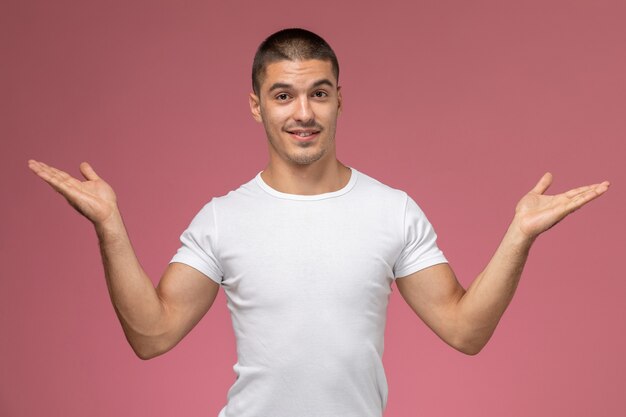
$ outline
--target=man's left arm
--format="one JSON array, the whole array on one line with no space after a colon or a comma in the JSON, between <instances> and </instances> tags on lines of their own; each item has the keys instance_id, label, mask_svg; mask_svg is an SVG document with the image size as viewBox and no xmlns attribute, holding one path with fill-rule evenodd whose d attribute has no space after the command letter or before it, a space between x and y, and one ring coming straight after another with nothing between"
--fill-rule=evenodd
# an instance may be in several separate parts
<instances>
[{"instance_id":1,"label":"man's left arm","mask_svg":"<svg viewBox=\"0 0 626 417\"><path fill-rule=\"evenodd\" d=\"M414 273L408 276L396 279L396 284L402 296L421 319L440 337L447 343L461 352L472 355L478 353L487 343L514 294L531 247L533 242L540 234L549 229L565 217L606 192L609 186L609 182L580 187L561 194L552 196L544 194L552 182L552 174L546 173L534 188L520 200L516 207L515 215L503 239L489 263L466 290L459 283L448 264L439 264Z\"/></svg>"}]
</instances>

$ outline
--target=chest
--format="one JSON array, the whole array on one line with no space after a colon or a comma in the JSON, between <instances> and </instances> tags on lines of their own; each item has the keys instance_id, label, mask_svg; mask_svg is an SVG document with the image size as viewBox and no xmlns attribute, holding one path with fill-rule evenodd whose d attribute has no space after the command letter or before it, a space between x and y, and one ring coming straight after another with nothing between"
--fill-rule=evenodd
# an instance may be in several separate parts
<instances>
[{"instance_id":1,"label":"chest","mask_svg":"<svg viewBox=\"0 0 626 417\"><path fill-rule=\"evenodd\" d=\"M397 221L382 210L369 210L365 212L354 206L297 204L287 204L270 209L261 208L245 213L234 213L219 231L219 256L224 272L223 284L228 294L235 295L239 303L266 309L299 308L314 304L318 310L328 311L341 306L362 311L364 304L377 304L389 294L393 275L393 265L402 247Z\"/></svg>"}]
</instances>

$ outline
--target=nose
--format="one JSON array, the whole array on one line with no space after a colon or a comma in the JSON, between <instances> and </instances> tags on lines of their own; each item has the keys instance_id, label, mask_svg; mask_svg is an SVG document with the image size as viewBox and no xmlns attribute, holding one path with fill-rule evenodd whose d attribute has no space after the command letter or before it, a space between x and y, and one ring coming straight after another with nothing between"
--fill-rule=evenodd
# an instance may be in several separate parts
<instances>
[{"instance_id":1,"label":"nose","mask_svg":"<svg viewBox=\"0 0 626 417\"><path fill-rule=\"evenodd\" d=\"M309 97L305 96L299 98L296 103L296 108L294 114L294 119L299 122L304 123L309 123L314 121L314 113L309 100Z\"/></svg>"}]
</instances>

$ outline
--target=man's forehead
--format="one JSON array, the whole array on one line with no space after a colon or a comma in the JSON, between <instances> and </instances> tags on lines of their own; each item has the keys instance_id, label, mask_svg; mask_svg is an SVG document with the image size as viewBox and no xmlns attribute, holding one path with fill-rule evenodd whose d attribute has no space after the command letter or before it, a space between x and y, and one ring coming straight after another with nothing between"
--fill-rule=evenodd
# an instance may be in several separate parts
<instances>
[{"instance_id":1,"label":"man's forehead","mask_svg":"<svg viewBox=\"0 0 626 417\"><path fill-rule=\"evenodd\" d=\"M332 68L332 63L326 60L312 59L308 60L281 60L270 63L265 68L262 84L262 89L268 89L277 83L284 84L312 85L321 81L319 80L328 80L332 86L336 86L337 81Z\"/></svg>"}]
</instances>

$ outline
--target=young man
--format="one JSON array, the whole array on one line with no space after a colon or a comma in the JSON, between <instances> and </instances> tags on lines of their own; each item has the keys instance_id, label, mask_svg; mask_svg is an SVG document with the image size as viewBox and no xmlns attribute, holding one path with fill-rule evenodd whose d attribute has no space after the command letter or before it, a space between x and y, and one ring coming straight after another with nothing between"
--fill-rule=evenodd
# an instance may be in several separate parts
<instances>
[{"instance_id":1,"label":"young man","mask_svg":"<svg viewBox=\"0 0 626 417\"><path fill-rule=\"evenodd\" d=\"M112 190L85 162L79 167L86 180L82 182L40 162L29 161L30 168L59 192L96 226L111 299L130 344L139 357L146 359L162 354L177 344L211 307L220 286L225 290L238 346L237 377L220 417L382 416L387 397L387 387L382 362L383 338L387 303L393 281L416 314L447 343L466 354L476 354L486 344L513 295L530 248L537 236L577 209L607 191L609 182L582 187L556 196L543 195L553 179L546 173L534 188L519 201L510 227L490 262L467 290L462 288L436 243L436 236L426 217L410 197L342 164L335 156L335 127L342 105L337 57L325 41L313 33L299 29L287 29L271 36L260 45L253 64L253 91L249 99L252 116L263 124L268 139L269 163L262 173L236 190L205 205L181 237L181 246L155 289L135 257Z\"/></svg>"}]
</instances>

